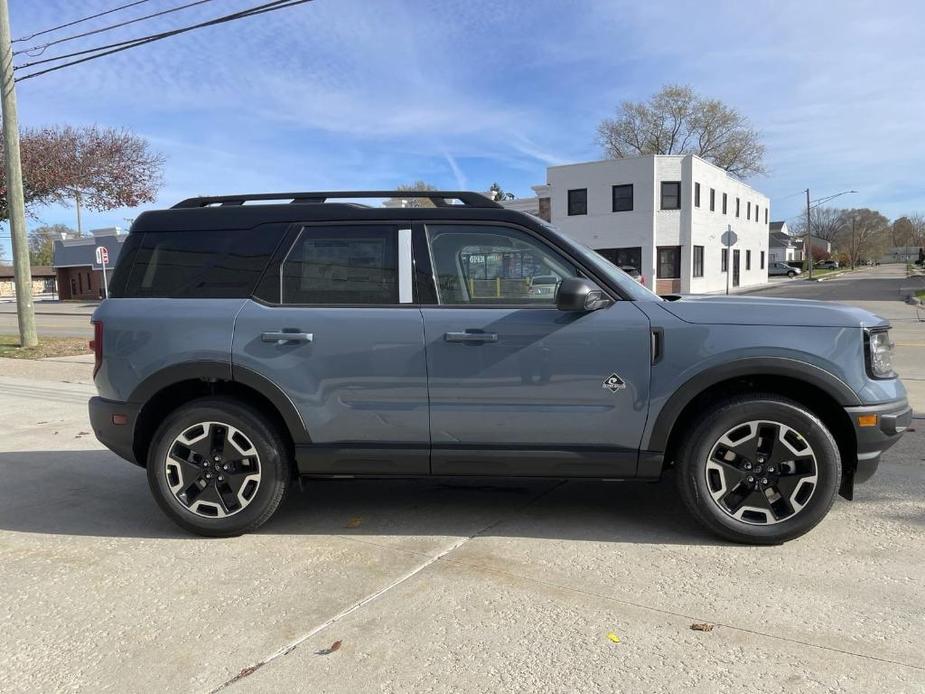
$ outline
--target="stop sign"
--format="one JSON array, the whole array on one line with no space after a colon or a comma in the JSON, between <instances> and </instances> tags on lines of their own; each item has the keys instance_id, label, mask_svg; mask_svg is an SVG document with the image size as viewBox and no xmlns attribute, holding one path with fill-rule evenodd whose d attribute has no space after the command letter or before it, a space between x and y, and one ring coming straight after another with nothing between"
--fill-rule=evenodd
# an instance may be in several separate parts
<instances>
[{"instance_id":1,"label":"stop sign","mask_svg":"<svg viewBox=\"0 0 925 694\"><path fill-rule=\"evenodd\" d=\"M109 262L109 255L108 250L105 246L100 246L96 248L96 260L98 264L103 265L107 265Z\"/></svg>"}]
</instances>

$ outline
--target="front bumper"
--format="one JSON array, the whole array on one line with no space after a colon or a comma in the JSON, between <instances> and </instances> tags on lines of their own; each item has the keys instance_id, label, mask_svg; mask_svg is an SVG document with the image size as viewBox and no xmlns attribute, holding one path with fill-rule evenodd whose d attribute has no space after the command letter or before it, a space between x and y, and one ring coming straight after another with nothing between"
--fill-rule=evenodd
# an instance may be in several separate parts
<instances>
[{"instance_id":1,"label":"front bumper","mask_svg":"<svg viewBox=\"0 0 925 694\"><path fill-rule=\"evenodd\" d=\"M880 461L881 454L895 444L912 422L913 412L906 399L875 405L844 408L853 422L857 443L857 465L853 475L853 482L861 483L869 479L877 469Z\"/></svg>"},{"instance_id":2,"label":"front bumper","mask_svg":"<svg viewBox=\"0 0 925 694\"><path fill-rule=\"evenodd\" d=\"M133 450L135 424L140 407L134 404L108 400L100 397L92 397L89 402L89 416L91 425L98 440L119 456L135 464L142 464L137 460ZM116 424L116 420L124 423Z\"/></svg>"}]
</instances>

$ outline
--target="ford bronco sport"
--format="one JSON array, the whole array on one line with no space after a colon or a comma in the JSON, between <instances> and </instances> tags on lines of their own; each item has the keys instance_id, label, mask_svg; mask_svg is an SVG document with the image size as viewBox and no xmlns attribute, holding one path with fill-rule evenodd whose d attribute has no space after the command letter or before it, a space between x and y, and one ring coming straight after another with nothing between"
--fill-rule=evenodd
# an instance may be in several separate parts
<instances>
[{"instance_id":1,"label":"ford bronco sport","mask_svg":"<svg viewBox=\"0 0 925 694\"><path fill-rule=\"evenodd\" d=\"M837 493L852 499L854 485L873 475L883 451L895 443L912 418L903 386L892 371L889 325L868 312L842 305L781 299L712 297L658 297L604 259L531 216L505 209L475 192L371 192L250 195L192 198L167 210L144 212L134 223L111 282L111 295L94 314L95 384L100 395L89 402L93 428L101 443L146 470L152 494L168 516L191 532L224 537L253 530L269 519L292 484L301 478L443 476L584 478L655 481L672 467L684 502L695 518L724 539L751 543L778 543L804 534L826 515ZM372 197L427 198L428 207L373 207L349 201ZM555 291L535 292L536 278L556 277Z\"/></svg>"}]
</instances>

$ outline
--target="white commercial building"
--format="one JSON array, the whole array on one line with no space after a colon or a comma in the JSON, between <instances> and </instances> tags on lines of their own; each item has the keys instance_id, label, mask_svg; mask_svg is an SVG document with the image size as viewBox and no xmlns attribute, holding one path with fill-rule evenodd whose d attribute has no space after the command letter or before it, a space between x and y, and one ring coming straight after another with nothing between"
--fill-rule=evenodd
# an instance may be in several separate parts
<instances>
[{"instance_id":1,"label":"white commercial building","mask_svg":"<svg viewBox=\"0 0 925 694\"><path fill-rule=\"evenodd\" d=\"M537 199L511 201L504 206L530 211L549 221L566 234L601 253L617 265L637 267L647 285L659 293L702 293L720 291L727 287L727 267L731 272L728 282L731 287L755 285L767 282L767 258L769 238L769 198L721 169L694 155L650 155L631 158L549 167L546 186L535 186ZM730 227L737 237L728 260L721 236Z\"/></svg>"}]
</instances>

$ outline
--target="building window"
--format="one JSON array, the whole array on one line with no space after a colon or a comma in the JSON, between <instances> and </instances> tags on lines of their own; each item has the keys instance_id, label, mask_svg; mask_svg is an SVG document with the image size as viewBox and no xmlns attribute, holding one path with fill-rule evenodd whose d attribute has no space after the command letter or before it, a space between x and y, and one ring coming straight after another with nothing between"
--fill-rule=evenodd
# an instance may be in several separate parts
<instances>
[{"instance_id":1,"label":"building window","mask_svg":"<svg viewBox=\"0 0 925 694\"><path fill-rule=\"evenodd\" d=\"M681 246L657 247L657 256L658 260L657 267L657 279L680 279L680 274Z\"/></svg>"},{"instance_id":2,"label":"building window","mask_svg":"<svg viewBox=\"0 0 925 694\"><path fill-rule=\"evenodd\" d=\"M722 193L722 214L727 214L727 202L728 202L726 193Z\"/></svg>"},{"instance_id":3,"label":"building window","mask_svg":"<svg viewBox=\"0 0 925 694\"><path fill-rule=\"evenodd\" d=\"M721 272L728 272L728 249L723 248L721 254Z\"/></svg>"},{"instance_id":4,"label":"building window","mask_svg":"<svg viewBox=\"0 0 925 694\"><path fill-rule=\"evenodd\" d=\"M695 183L694 194L694 206L700 208L700 195L701 187L700 183Z\"/></svg>"},{"instance_id":5,"label":"building window","mask_svg":"<svg viewBox=\"0 0 925 694\"><path fill-rule=\"evenodd\" d=\"M766 206L764 213L764 223L767 224L768 224L768 216L769 214L768 209Z\"/></svg>"},{"instance_id":6,"label":"building window","mask_svg":"<svg viewBox=\"0 0 925 694\"><path fill-rule=\"evenodd\" d=\"M661 184L661 210L677 210L681 209L681 182L675 182L663 181Z\"/></svg>"},{"instance_id":7,"label":"building window","mask_svg":"<svg viewBox=\"0 0 925 694\"><path fill-rule=\"evenodd\" d=\"M751 201L747 202L747 220L751 220Z\"/></svg>"},{"instance_id":8,"label":"building window","mask_svg":"<svg viewBox=\"0 0 925 694\"><path fill-rule=\"evenodd\" d=\"M759 212L760 208L758 204L756 202L755 211L755 221L759 223L760 217L760 216Z\"/></svg>"},{"instance_id":9,"label":"building window","mask_svg":"<svg viewBox=\"0 0 925 694\"><path fill-rule=\"evenodd\" d=\"M750 271L751 267L751 250L746 250L746 265L745 269Z\"/></svg>"},{"instance_id":10,"label":"building window","mask_svg":"<svg viewBox=\"0 0 925 694\"><path fill-rule=\"evenodd\" d=\"M693 277L703 277L703 270L704 246L693 246Z\"/></svg>"},{"instance_id":11,"label":"building window","mask_svg":"<svg viewBox=\"0 0 925 694\"><path fill-rule=\"evenodd\" d=\"M763 270L765 269L765 251L761 251L760 254L760 269Z\"/></svg>"},{"instance_id":12,"label":"building window","mask_svg":"<svg viewBox=\"0 0 925 694\"><path fill-rule=\"evenodd\" d=\"M569 216L580 215L587 215L587 189L573 189L568 191L567 212Z\"/></svg>"},{"instance_id":13,"label":"building window","mask_svg":"<svg viewBox=\"0 0 925 694\"><path fill-rule=\"evenodd\" d=\"M740 217L740 198L736 197L735 213L735 217Z\"/></svg>"},{"instance_id":14,"label":"building window","mask_svg":"<svg viewBox=\"0 0 925 694\"><path fill-rule=\"evenodd\" d=\"M633 211L633 184L626 185L616 185L612 186L612 209L614 212L625 211Z\"/></svg>"},{"instance_id":15,"label":"building window","mask_svg":"<svg viewBox=\"0 0 925 694\"><path fill-rule=\"evenodd\" d=\"M711 188L710 191L710 212L715 211L715 189Z\"/></svg>"},{"instance_id":16,"label":"building window","mask_svg":"<svg viewBox=\"0 0 925 694\"><path fill-rule=\"evenodd\" d=\"M622 247L620 248L604 248L596 249L596 252L609 261L618 268L632 268L641 272L641 247Z\"/></svg>"}]
</instances>

